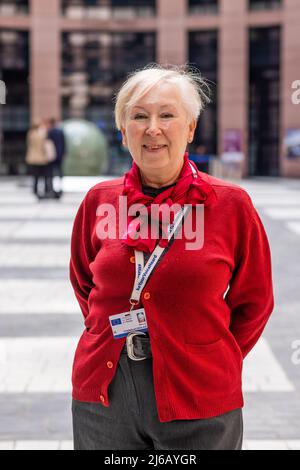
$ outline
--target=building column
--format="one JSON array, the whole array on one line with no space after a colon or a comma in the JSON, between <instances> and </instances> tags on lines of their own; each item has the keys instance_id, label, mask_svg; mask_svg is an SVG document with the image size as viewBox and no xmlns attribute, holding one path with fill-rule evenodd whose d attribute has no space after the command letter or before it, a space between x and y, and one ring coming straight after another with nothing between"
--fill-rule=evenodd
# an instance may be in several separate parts
<instances>
[{"instance_id":1,"label":"building column","mask_svg":"<svg viewBox=\"0 0 300 470\"><path fill-rule=\"evenodd\" d=\"M241 132L242 140L242 151L246 157L243 170L243 176L247 175L248 171L248 116L248 84L249 80L248 73L248 45L247 22L247 0L220 0L220 14L221 24L219 34L218 48L219 60L218 89L219 126L218 147L218 152L220 156L224 150L224 134L226 130L236 130Z\"/></svg>"},{"instance_id":2,"label":"building column","mask_svg":"<svg viewBox=\"0 0 300 470\"><path fill-rule=\"evenodd\" d=\"M300 4L299 0L284 0L284 17L282 31L282 82L281 94L282 98L281 115L281 123L282 143L288 129L298 129L300 133L300 104L293 103L292 96L296 90L292 89L292 84L296 81L300 81L300 36L299 32L300 16ZM287 158L284 146L282 144L280 158L281 176L290 177L288 176L300 177L300 157L293 159ZM298 102L300 98L300 92L298 92Z\"/></svg>"},{"instance_id":3,"label":"building column","mask_svg":"<svg viewBox=\"0 0 300 470\"><path fill-rule=\"evenodd\" d=\"M33 121L49 117L54 117L59 119L61 117L60 90L60 82L61 70L60 61L61 51L59 26L60 10L60 0L52 0L48 2L44 2L40 0L31 0L31 16L30 57L31 78L30 83L31 105L31 117Z\"/></svg>"},{"instance_id":4,"label":"building column","mask_svg":"<svg viewBox=\"0 0 300 470\"><path fill-rule=\"evenodd\" d=\"M187 0L158 0L157 3L157 55L157 62L162 63L166 63L178 65L184 64L187 60L188 55L187 46L187 33L185 29L185 17L187 13Z\"/></svg>"}]
</instances>

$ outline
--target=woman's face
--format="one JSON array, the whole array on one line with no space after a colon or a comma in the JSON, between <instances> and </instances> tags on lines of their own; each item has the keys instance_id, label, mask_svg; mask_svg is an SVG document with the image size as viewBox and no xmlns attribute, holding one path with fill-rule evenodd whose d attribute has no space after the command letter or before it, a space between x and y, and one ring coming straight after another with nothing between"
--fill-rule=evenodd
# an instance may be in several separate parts
<instances>
[{"instance_id":1,"label":"woman's face","mask_svg":"<svg viewBox=\"0 0 300 470\"><path fill-rule=\"evenodd\" d=\"M196 124L195 120L189 122L186 110L183 105L180 92L175 85L165 83L157 86L152 89L131 107L127 112L124 125L121 129L123 138L123 143L129 150L133 159L139 167L143 175L153 176L157 175L164 176L173 175L182 167L184 154L186 150L187 143L193 140Z\"/></svg>"}]
</instances>

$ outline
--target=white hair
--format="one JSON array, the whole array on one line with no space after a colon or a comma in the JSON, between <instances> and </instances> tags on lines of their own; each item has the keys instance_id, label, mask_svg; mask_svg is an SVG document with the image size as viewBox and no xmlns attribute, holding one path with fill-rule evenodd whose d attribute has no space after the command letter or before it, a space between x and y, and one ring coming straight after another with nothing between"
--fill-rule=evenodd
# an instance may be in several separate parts
<instances>
[{"instance_id":1,"label":"white hair","mask_svg":"<svg viewBox=\"0 0 300 470\"><path fill-rule=\"evenodd\" d=\"M161 83L168 83L176 85L181 93L183 105L186 110L189 120L198 119L206 104L210 102L210 89L207 82L196 68L193 68L186 65L182 66L151 64L144 68L132 72L122 86L116 96L115 101L115 120L117 129L120 130L124 123L127 110L152 89L152 88Z\"/></svg>"}]
</instances>

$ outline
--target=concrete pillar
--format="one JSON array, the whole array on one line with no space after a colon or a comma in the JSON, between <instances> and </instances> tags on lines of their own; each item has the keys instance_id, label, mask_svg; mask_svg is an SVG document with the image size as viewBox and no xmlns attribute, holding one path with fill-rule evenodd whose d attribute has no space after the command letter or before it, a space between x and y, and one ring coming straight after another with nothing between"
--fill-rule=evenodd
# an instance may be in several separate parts
<instances>
[{"instance_id":1,"label":"concrete pillar","mask_svg":"<svg viewBox=\"0 0 300 470\"><path fill-rule=\"evenodd\" d=\"M187 33L185 29L185 16L187 12L187 6L188 2L185 0L158 0L157 3L158 14L157 21L157 61L160 63L167 63L181 65L187 61L188 53L187 46L188 40Z\"/></svg>"},{"instance_id":2,"label":"concrete pillar","mask_svg":"<svg viewBox=\"0 0 300 470\"><path fill-rule=\"evenodd\" d=\"M243 175L247 174L247 170L248 164L247 160L248 142L248 84L249 80L248 75L248 46L247 23L247 0L220 0L220 4L221 24L219 32L219 63L218 86L219 129L218 144L218 150L219 156L223 151L223 140L225 130L235 129L241 131L242 135L242 150L246 157L243 171Z\"/></svg>"},{"instance_id":3,"label":"concrete pillar","mask_svg":"<svg viewBox=\"0 0 300 470\"><path fill-rule=\"evenodd\" d=\"M284 16L282 32L282 77L281 82L282 86L281 91L282 101L281 106L282 124L281 128L282 142L287 129L300 129L300 104L292 103L292 95L296 90L291 89L293 82L297 80L300 81L300 36L299 32L300 16L300 4L299 0L284 0ZM300 156L296 159L288 159L283 145L282 144L280 163L282 176L289 176L300 177ZM300 93L298 93L298 98L300 97Z\"/></svg>"},{"instance_id":4,"label":"concrete pillar","mask_svg":"<svg viewBox=\"0 0 300 470\"><path fill-rule=\"evenodd\" d=\"M55 117L60 118L61 111L60 98L60 83L61 69L60 62L61 52L59 24L60 12L60 0L52 0L48 2L37 0L31 0L31 20L30 53L31 79L30 83L31 103L31 116L33 121L47 117Z\"/></svg>"}]
</instances>

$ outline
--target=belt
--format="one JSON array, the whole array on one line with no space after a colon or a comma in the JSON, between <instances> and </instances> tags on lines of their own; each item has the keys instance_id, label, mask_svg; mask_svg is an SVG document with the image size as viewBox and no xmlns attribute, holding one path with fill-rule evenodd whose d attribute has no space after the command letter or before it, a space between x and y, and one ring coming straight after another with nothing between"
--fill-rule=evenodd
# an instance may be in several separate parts
<instances>
[{"instance_id":1,"label":"belt","mask_svg":"<svg viewBox=\"0 0 300 470\"><path fill-rule=\"evenodd\" d=\"M152 356L151 348L150 339L145 333L139 332L132 332L127 336L125 345L122 351L122 354L127 354L130 359L134 361L140 361L151 358Z\"/></svg>"}]
</instances>

